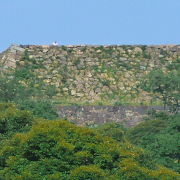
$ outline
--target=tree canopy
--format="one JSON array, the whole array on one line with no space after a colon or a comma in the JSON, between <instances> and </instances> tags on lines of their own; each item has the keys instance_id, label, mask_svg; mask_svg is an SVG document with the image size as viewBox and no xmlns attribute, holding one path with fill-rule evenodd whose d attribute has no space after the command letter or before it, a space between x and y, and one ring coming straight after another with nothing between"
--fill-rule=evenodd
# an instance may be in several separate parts
<instances>
[{"instance_id":1,"label":"tree canopy","mask_svg":"<svg viewBox=\"0 0 180 180\"><path fill-rule=\"evenodd\" d=\"M167 72L164 72L160 69L155 69L150 72L141 82L141 83L140 87L144 90L150 93L155 97L163 101L164 107L164 108L168 107L171 112L176 113L178 112L180 105L180 60L178 59L175 61L167 67Z\"/></svg>"},{"instance_id":2,"label":"tree canopy","mask_svg":"<svg viewBox=\"0 0 180 180\"><path fill-rule=\"evenodd\" d=\"M178 174L168 169L156 165L148 154L143 149L136 147L128 142L120 143L106 136L101 135L95 131L84 127L78 127L75 125L63 120L50 121L46 120L36 122L29 132L23 133L18 133L8 140L4 142L0 152L0 178L5 180L18 179L47 179L82 180L86 179L90 180L109 179L135 180L144 179L161 179L166 178L174 180L179 178Z\"/></svg>"},{"instance_id":3,"label":"tree canopy","mask_svg":"<svg viewBox=\"0 0 180 180\"><path fill-rule=\"evenodd\" d=\"M158 113L153 116L149 117L149 120L145 120L147 121L141 123L135 127L130 129L127 136L132 143L141 147L147 150L152 153L152 157L156 162L174 170L180 172L180 114L173 115L169 115L161 113Z\"/></svg>"}]
</instances>

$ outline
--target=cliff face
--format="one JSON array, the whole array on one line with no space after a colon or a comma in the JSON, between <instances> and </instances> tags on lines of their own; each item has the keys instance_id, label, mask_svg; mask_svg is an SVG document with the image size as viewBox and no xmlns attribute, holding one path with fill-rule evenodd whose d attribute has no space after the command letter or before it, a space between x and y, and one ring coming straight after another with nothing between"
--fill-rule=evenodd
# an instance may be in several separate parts
<instances>
[{"instance_id":1,"label":"cliff face","mask_svg":"<svg viewBox=\"0 0 180 180\"><path fill-rule=\"evenodd\" d=\"M34 72L37 78L41 79L48 84L51 84L55 86L58 93L56 98L71 100L79 102L89 102L91 103L101 101L105 101L109 106L117 102L128 102L140 104L142 102L146 103L150 100L146 93L141 91L138 87L139 82L142 77L154 68L160 68L164 70L166 69L166 65L177 59L180 54L180 45L143 46L127 46L129 45L121 46L37 46L33 45L21 46L14 45L0 54L0 58L1 70L5 70L10 67L15 68L18 61L22 66L24 62L21 58L26 50L29 55L29 57L36 60L36 63L40 65L38 69Z\"/></svg>"},{"instance_id":2,"label":"cliff face","mask_svg":"<svg viewBox=\"0 0 180 180\"><path fill-rule=\"evenodd\" d=\"M68 120L73 122L79 125L87 126L91 126L91 127L95 126L99 124L110 123L115 122L113 123L118 123L122 124L127 127L129 127L134 126L143 121L144 117L147 117L147 112L152 110L163 111L163 107L151 106L152 107L144 106L137 106L139 107L131 106L58 106L57 105L56 110L60 118L67 118Z\"/></svg>"}]
</instances>

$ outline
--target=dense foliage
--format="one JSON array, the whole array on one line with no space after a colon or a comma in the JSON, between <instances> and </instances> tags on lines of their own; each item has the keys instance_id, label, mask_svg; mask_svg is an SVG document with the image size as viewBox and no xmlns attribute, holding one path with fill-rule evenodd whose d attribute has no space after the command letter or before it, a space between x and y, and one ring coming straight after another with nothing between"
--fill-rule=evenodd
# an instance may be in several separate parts
<instances>
[{"instance_id":1,"label":"dense foliage","mask_svg":"<svg viewBox=\"0 0 180 180\"><path fill-rule=\"evenodd\" d=\"M14 104L8 103L2 104L4 103L0 103L0 141L13 134L17 132L22 131L28 130L31 126L33 121L33 118L32 113L26 110L18 110Z\"/></svg>"},{"instance_id":2,"label":"dense foliage","mask_svg":"<svg viewBox=\"0 0 180 180\"><path fill-rule=\"evenodd\" d=\"M82 180L86 179L90 180L111 179L133 180L146 179L150 180L167 178L174 180L179 178L178 174L166 168L155 165L150 156L142 149L138 148L127 142L122 143L118 143L114 140L106 136L101 135L95 131L82 127L78 127L66 121L61 120L53 121L43 121L43 120L36 123L29 132L16 134L10 139L4 142L0 152L0 178L5 180L18 179L49 179Z\"/></svg>"},{"instance_id":3,"label":"dense foliage","mask_svg":"<svg viewBox=\"0 0 180 180\"><path fill-rule=\"evenodd\" d=\"M37 100L33 100L27 99L29 100L19 101L18 108L22 110L28 110L32 112L34 116L39 117L40 117L47 119L56 119L58 116L56 112L53 107L53 103L49 100L45 100L41 99Z\"/></svg>"},{"instance_id":4,"label":"dense foliage","mask_svg":"<svg viewBox=\"0 0 180 180\"><path fill-rule=\"evenodd\" d=\"M157 98L162 100L164 105L164 108L168 107L171 112L177 113L180 107L180 59L178 59L175 61L167 67L168 72L164 72L160 69L155 69L150 72L142 81L140 86L141 86L142 89L148 92L153 94L153 96Z\"/></svg>"},{"instance_id":5,"label":"dense foliage","mask_svg":"<svg viewBox=\"0 0 180 180\"><path fill-rule=\"evenodd\" d=\"M118 123L107 123L100 125L95 128L96 131L102 135L105 136L111 137L111 138L116 140L120 142L124 142L128 139L126 137L127 129L122 125Z\"/></svg>"},{"instance_id":6,"label":"dense foliage","mask_svg":"<svg viewBox=\"0 0 180 180\"><path fill-rule=\"evenodd\" d=\"M169 168L171 168L179 172L180 172L180 114L173 115L169 115L161 113L157 113L152 116L146 121L142 123L131 129L128 133L129 138L131 142L144 148L148 150L152 153L153 158L155 159L157 163L161 164Z\"/></svg>"}]
</instances>

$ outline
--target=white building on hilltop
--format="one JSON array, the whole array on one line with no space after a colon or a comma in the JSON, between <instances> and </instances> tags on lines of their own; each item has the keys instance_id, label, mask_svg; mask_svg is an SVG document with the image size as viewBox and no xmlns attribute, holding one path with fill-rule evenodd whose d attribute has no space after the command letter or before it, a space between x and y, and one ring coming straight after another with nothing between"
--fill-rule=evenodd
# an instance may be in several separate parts
<instances>
[{"instance_id":1,"label":"white building on hilltop","mask_svg":"<svg viewBox=\"0 0 180 180\"><path fill-rule=\"evenodd\" d=\"M51 44L54 46L58 46L58 45L57 41L55 41Z\"/></svg>"}]
</instances>

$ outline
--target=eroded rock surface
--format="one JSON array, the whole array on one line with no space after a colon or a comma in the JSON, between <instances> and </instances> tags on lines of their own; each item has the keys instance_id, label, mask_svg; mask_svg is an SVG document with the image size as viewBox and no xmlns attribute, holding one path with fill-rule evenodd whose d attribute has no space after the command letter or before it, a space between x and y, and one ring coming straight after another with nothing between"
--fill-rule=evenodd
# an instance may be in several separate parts
<instances>
[{"instance_id":1,"label":"eroded rock surface","mask_svg":"<svg viewBox=\"0 0 180 180\"><path fill-rule=\"evenodd\" d=\"M129 106L82 106L58 106L60 107L56 107L56 109L60 117L65 118L79 125L88 126L95 126L98 124L108 123L112 123L112 122L124 124L126 126L131 127L129 126L134 126L143 121L144 117L146 117L148 111L153 110L151 109L158 110L162 110L162 108L156 106L152 107L142 106L139 107Z\"/></svg>"},{"instance_id":2,"label":"eroded rock surface","mask_svg":"<svg viewBox=\"0 0 180 180\"><path fill-rule=\"evenodd\" d=\"M45 46L25 45L13 45L0 55L1 70L10 67L15 67L17 61L23 64L21 58L25 51L28 52L30 58L36 59L37 63L41 64L42 68L37 69L36 72L37 78L43 78L44 82L54 85L57 89L59 98L70 97L76 101L84 101L93 102L100 101L103 99L113 103L122 99L125 97L126 101L133 98L135 103L149 101L149 97L145 92L141 92L137 87L141 78L150 71L155 68L160 68L164 70L166 69L166 65L170 63L180 55L180 46L178 45L143 46L139 45L135 46L88 46L84 45L76 46L51 46L43 45Z\"/></svg>"}]
</instances>

